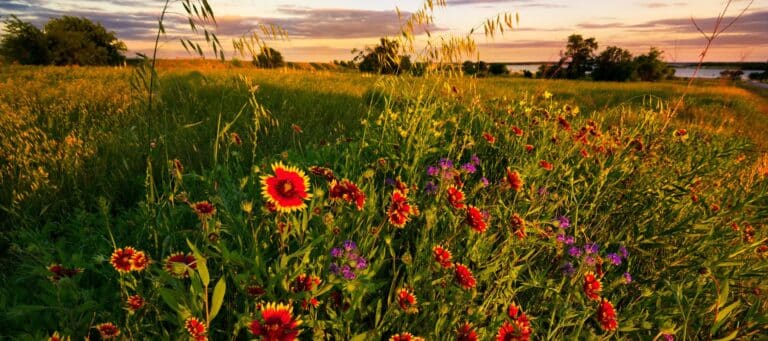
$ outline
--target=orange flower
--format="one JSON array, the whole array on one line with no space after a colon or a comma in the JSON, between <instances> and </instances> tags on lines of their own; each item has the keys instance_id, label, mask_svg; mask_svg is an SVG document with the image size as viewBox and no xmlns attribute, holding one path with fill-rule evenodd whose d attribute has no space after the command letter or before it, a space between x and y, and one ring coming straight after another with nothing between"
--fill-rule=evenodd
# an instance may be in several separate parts
<instances>
[{"instance_id":1,"label":"orange flower","mask_svg":"<svg viewBox=\"0 0 768 341\"><path fill-rule=\"evenodd\" d=\"M128 296L127 303L128 309L132 312L136 311L144 306L145 302L144 298L139 295L133 295L129 297Z\"/></svg>"},{"instance_id":2,"label":"orange flower","mask_svg":"<svg viewBox=\"0 0 768 341\"><path fill-rule=\"evenodd\" d=\"M536 148L532 145L528 144L527 143L524 147L527 153L528 152L531 152Z\"/></svg>"},{"instance_id":3,"label":"orange flower","mask_svg":"<svg viewBox=\"0 0 768 341\"><path fill-rule=\"evenodd\" d=\"M601 283L600 281L593 272L589 272L585 274L583 288L584 292L590 300L596 301L600 299L600 293L602 289Z\"/></svg>"},{"instance_id":4,"label":"orange flower","mask_svg":"<svg viewBox=\"0 0 768 341\"><path fill-rule=\"evenodd\" d=\"M58 331L55 331L48 339L48 341L69 341L70 339L70 337L61 337Z\"/></svg>"},{"instance_id":5,"label":"orange flower","mask_svg":"<svg viewBox=\"0 0 768 341\"><path fill-rule=\"evenodd\" d=\"M433 247L433 253L435 261L440 264L444 268L451 268L452 264L451 260L452 256L451 252L439 245Z\"/></svg>"},{"instance_id":6,"label":"orange flower","mask_svg":"<svg viewBox=\"0 0 768 341\"><path fill-rule=\"evenodd\" d=\"M401 333L393 335L389 338L389 341L424 341L424 338L415 336L410 333L406 332Z\"/></svg>"},{"instance_id":7,"label":"orange flower","mask_svg":"<svg viewBox=\"0 0 768 341\"><path fill-rule=\"evenodd\" d=\"M474 288L476 285L476 281L472 273L467 266L460 263L455 263L455 277L457 282L463 289L468 290Z\"/></svg>"},{"instance_id":8,"label":"orange flower","mask_svg":"<svg viewBox=\"0 0 768 341\"><path fill-rule=\"evenodd\" d=\"M261 312L261 319L252 321L249 326L249 330L253 335L263 337L263 340L276 341L287 341L296 339L299 333L298 326L303 322L293 317L293 308L287 305L271 302L262 307Z\"/></svg>"},{"instance_id":9,"label":"orange flower","mask_svg":"<svg viewBox=\"0 0 768 341\"><path fill-rule=\"evenodd\" d=\"M207 327L204 322L200 321L195 317L188 317L184 323L184 327L191 337L197 340L201 337L204 337L207 332Z\"/></svg>"},{"instance_id":10,"label":"orange flower","mask_svg":"<svg viewBox=\"0 0 768 341\"><path fill-rule=\"evenodd\" d=\"M469 205L467 208L466 220L465 220L472 230L479 233L483 233L487 228L487 224L483 215L483 214L477 207Z\"/></svg>"},{"instance_id":11,"label":"orange flower","mask_svg":"<svg viewBox=\"0 0 768 341\"><path fill-rule=\"evenodd\" d=\"M496 138L492 135L490 133L484 132L482 135L485 140L491 144L493 144L496 142Z\"/></svg>"},{"instance_id":12,"label":"orange flower","mask_svg":"<svg viewBox=\"0 0 768 341\"><path fill-rule=\"evenodd\" d=\"M182 252L178 252L172 254L165 258L164 263L164 269L171 275L178 278L184 278L189 277L190 273L196 268L196 259L191 253L186 255Z\"/></svg>"},{"instance_id":13,"label":"orange flower","mask_svg":"<svg viewBox=\"0 0 768 341\"><path fill-rule=\"evenodd\" d=\"M448 193L448 200L451 205L456 209L464 209L465 207L464 200L465 196L462 190L454 186L450 186L447 191Z\"/></svg>"},{"instance_id":14,"label":"orange flower","mask_svg":"<svg viewBox=\"0 0 768 341\"><path fill-rule=\"evenodd\" d=\"M214 205L207 201L202 201L191 204L191 206L195 212L201 220L205 220L211 217L216 213L216 209Z\"/></svg>"},{"instance_id":15,"label":"orange flower","mask_svg":"<svg viewBox=\"0 0 768 341\"><path fill-rule=\"evenodd\" d=\"M120 331L115 324L111 322L99 324L94 327L99 333L102 339L110 339L115 338L120 335Z\"/></svg>"},{"instance_id":16,"label":"orange flower","mask_svg":"<svg viewBox=\"0 0 768 341\"><path fill-rule=\"evenodd\" d=\"M117 271L121 273L125 273L130 272L133 268L133 257L136 253L136 251L133 247L117 248L112 254L110 258L110 262Z\"/></svg>"},{"instance_id":17,"label":"orange flower","mask_svg":"<svg viewBox=\"0 0 768 341\"><path fill-rule=\"evenodd\" d=\"M294 293L309 291L313 290L322 282L320 278L312 275L300 274L294 281L291 285L291 288Z\"/></svg>"},{"instance_id":18,"label":"orange flower","mask_svg":"<svg viewBox=\"0 0 768 341\"><path fill-rule=\"evenodd\" d=\"M406 195L398 190L396 190L392 193L390 206L387 211L387 215L391 224L398 228L403 228L410 218L410 216L416 214L415 212L416 206L408 203Z\"/></svg>"},{"instance_id":19,"label":"orange flower","mask_svg":"<svg viewBox=\"0 0 768 341\"><path fill-rule=\"evenodd\" d=\"M525 313L521 309L520 307L513 302L508 308L507 315L512 322L506 322L504 326L499 330L499 334L497 334L497 340L529 340L532 333L532 330L530 326L530 321Z\"/></svg>"},{"instance_id":20,"label":"orange flower","mask_svg":"<svg viewBox=\"0 0 768 341\"><path fill-rule=\"evenodd\" d=\"M402 310L408 314L413 314L418 313L417 300L415 296L411 290L403 288L398 290L397 297L397 302L399 306Z\"/></svg>"},{"instance_id":21,"label":"orange flower","mask_svg":"<svg viewBox=\"0 0 768 341\"><path fill-rule=\"evenodd\" d=\"M524 183L523 182L521 178L519 173L516 171L511 171L508 167L506 170L506 181L510 188L516 191L520 191Z\"/></svg>"},{"instance_id":22,"label":"orange flower","mask_svg":"<svg viewBox=\"0 0 768 341\"><path fill-rule=\"evenodd\" d=\"M146 255L143 251L136 251L131 258L131 271L142 271L146 269L150 262L149 258Z\"/></svg>"},{"instance_id":23,"label":"orange flower","mask_svg":"<svg viewBox=\"0 0 768 341\"><path fill-rule=\"evenodd\" d=\"M302 171L295 167L286 166L279 162L272 165L274 176L261 176L262 188L262 194L268 202L274 204L277 210L281 212L288 213L305 209L306 207L304 200L310 199L313 196L308 192L310 186L308 177Z\"/></svg>"},{"instance_id":24,"label":"orange flower","mask_svg":"<svg viewBox=\"0 0 768 341\"><path fill-rule=\"evenodd\" d=\"M525 134L524 133L523 130L516 126L513 126L511 129L516 136L521 137Z\"/></svg>"},{"instance_id":25,"label":"orange flower","mask_svg":"<svg viewBox=\"0 0 768 341\"><path fill-rule=\"evenodd\" d=\"M466 323L457 328L456 335L456 341L478 341L478 336L476 332L470 323Z\"/></svg>"},{"instance_id":26,"label":"orange flower","mask_svg":"<svg viewBox=\"0 0 768 341\"><path fill-rule=\"evenodd\" d=\"M518 214L514 214L511 219L511 223L512 229L516 237L520 240L524 239L526 235L525 222Z\"/></svg>"},{"instance_id":27,"label":"orange flower","mask_svg":"<svg viewBox=\"0 0 768 341\"><path fill-rule=\"evenodd\" d=\"M363 208L366 196L354 183L346 179L339 181L333 179L330 184L329 199L337 201L341 200L350 203L354 203L359 211Z\"/></svg>"},{"instance_id":28,"label":"orange flower","mask_svg":"<svg viewBox=\"0 0 768 341\"><path fill-rule=\"evenodd\" d=\"M559 116L558 119L559 124L564 130L569 131L571 130L571 126L567 120L562 116Z\"/></svg>"},{"instance_id":29,"label":"orange flower","mask_svg":"<svg viewBox=\"0 0 768 341\"><path fill-rule=\"evenodd\" d=\"M541 160L539 163L539 166L544 169L548 171L551 171L553 168L553 164L550 163L545 160Z\"/></svg>"},{"instance_id":30,"label":"orange flower","mask_svg":"<svg viewBox=\"0 0 768 341\"><path fill-rule=\"evenodd\" d=\"M617 329L618 325L616 318L616 313L614 308L611 302L603 298L598 308L597 315L598 320L602 329L608 332L613 331Z\"/></svg>"}]
</instances>

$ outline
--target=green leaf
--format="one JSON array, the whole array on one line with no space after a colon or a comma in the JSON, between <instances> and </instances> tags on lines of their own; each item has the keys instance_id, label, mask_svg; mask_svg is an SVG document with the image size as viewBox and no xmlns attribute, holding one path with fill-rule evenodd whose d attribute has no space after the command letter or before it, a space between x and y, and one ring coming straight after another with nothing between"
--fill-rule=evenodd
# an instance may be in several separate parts
<instances>
[{"instance_id":1,"label":"green leaf","mask_svg":"<svg viewBox=\"0 0 768 341\"><path fill-rule=\"evenodd\" d=\"M737 329L732 332L732 333L725 337L720 339L714 340L717 341L729 341L735 339L738 335L739 330Z\"/></svg>"},{"instance_id":2,"label":"green leaf","mask_svg":"<svg viewBox=\"0 0 768 341\"><path fill-rule=\"evenodd\" d=\"M727 318L733 311L735 309L740 305L740 301L737 301L719 311L718 312L717 317L710 331L711 334L715 334L719 329L723 325Z\"/></svg>"},{"instance_id":3,"label":"green leaf","mask_svg":"<svg viewBox=\"0 0 768 341\"><path fill-rule=\"evenodd\" d=\"M200 276L203 286L207 287L210 283L210 275L208 269L207 270L206 258L204 258L198 249L187 239L187 243L194 255L196 260L197 270Z\"/></svg>"},{"instance_id":4,"label":"green leaf","mask_svg":"<svg viewBox=\"0 0 768 341\"><path fill-rule=\"evenodd\" d=\"M215 286L213 293L211 304L210 319L213 320L219 312L221 307L223 303L226 290L226 282L225 277L221 277Z\"/></svg>"}]
</instances>

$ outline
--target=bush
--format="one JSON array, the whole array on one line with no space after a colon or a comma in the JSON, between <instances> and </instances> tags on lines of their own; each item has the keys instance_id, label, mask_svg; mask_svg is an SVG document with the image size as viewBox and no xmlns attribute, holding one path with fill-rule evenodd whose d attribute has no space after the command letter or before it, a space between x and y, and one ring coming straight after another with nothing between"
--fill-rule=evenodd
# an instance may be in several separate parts
<instances>
[{"instance_id":1,"label":"bush","mask_svg":"<svg viewBox=\"0 0 768 341\"><path fill-rule=\"evenodd\" d=\"M284 61L282 56L280 52L272 48L268 47L263 47L258 55L254 61L254 64L262 68L275 68L284 66Z\"/></svg>"},{"instance_id":2,"label":"bush","mask_svg":"<svg viewBox=\"0 0 768 341\"><path fill-rule=\"evenodd\" d=\"M509 70L507 68L506 64L500 63L491 63L488 69L488 72L493 75L505 75L509 74Z\"/></svg>"},{"instance_id":3,"label":"bush","mask_svg":"<svg viewBox=\"0 0 768 341\"><path fill-rule=\"evenodd\" d=\"M623 49L615 46L610 46L596 58L595 68L591 75L594 80L603 81L627 81L631 80L635 72L636 66L629 51Z\"/></svg>"}]
</instances>

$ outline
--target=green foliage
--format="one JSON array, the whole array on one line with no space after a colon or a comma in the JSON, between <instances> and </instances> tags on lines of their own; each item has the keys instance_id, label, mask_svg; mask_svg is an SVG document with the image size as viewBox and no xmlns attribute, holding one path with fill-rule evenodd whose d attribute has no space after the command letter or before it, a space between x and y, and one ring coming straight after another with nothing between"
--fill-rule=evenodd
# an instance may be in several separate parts
<instances>
[{"instance_id":1,"label":"green foliage","mask_svg":"<svg viewBox=\"0 0 768 341\"><path fill-rule=\"evenodd\" d=\"M507 68L506 64L500 63L491 63L488 68L488 72L492 75L507 75L509 74L509 70Z\"/></svg>"},{"instance_id":2,"label":"green foliage","mask_svg":"<svg viewBox=\"0 0 768 341\"><path fill-rule=\"evenodd\" d=\"M668 79L674 76L675 70L670 66L664 62L662 57L663 51L659 50L654 47L651 47L648 53L636 57L635 61L638 77L642 81L656 81Z\"/></svg>"},{"instance_id":3,"label":"green foliage","mask_svg":"<svg viewBox=\"0 0 768 341\"><path fill-rule=\"evenodd\" d=\"M580 79L584 77L588 71L592 71L592 66L594 61L595 53L598 47L597 41L593 38L584 39L581 35L574 34L568 37L568 41L564 55L564 59L560 62L561 65L567 62L567 66L562 73L563 77L570 79Z\"/></svg>"},{"instance_id":4,"label":"green foliage","mask_svg":"<svg viewBox=\"0 0 768 341\"><path fill-rule=\"evenodd\" d=\"M367 46L363 51L353 50L357 54L353 60L354 63L358 65L358 69L362 72L385 74L398 74L410 70L412 65L409 57L400 54L401 47L399 41L382 37L378 45L372 48Z\"/></svg>"},{"instance_id":5,"label":"green foliage","mask_svg":"<svg viewBox=\"0 0 768 341\"><path fill-rule=\"evenodd\" d=\"M603 52L599 54L595 60L595 68L591 75L594 80L603 81L627 81L631 80L636 71L636 66L629 51L623 49L615 46L608 46Z\"/></svg>"},{"instance_id":6,"label":"green foliage","mask_svg":"<svg viewBox=\"0 0 768 341\"><path fill-rule=\"evenodd\" d=\"M263 68L276 68L284 66L284 62L282 54L278 51L270 47L262 47L261 51L256 57L253 62L256 66Z\"/></svg>"},{"instance_id":7,"label":"green foliage","mask_svg":"<svg viewBox=\"0 0 768 341\"><path fill-rule=\"evenodd\" d=\"M5 27L5 31L0 42L0 57L9 62L13 62L25 65L43 65L50 63L50 54L48 50L45 34L36 27L30 23L24 22L14 15L2 21Z\"/></svg>"}]
</instances>

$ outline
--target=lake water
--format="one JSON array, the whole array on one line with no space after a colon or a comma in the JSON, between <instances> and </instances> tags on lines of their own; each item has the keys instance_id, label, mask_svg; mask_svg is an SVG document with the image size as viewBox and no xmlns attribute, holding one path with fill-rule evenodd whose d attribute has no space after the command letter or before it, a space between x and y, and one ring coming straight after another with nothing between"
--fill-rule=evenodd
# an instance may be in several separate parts
<instances>
[{"instance_id":1,"label":"lake water","mask_svg":"<svg viewBox=\"0 0 768 341\"><path fill-rule=\"evenodd\" d=\"M541 64L511 64L506 66L511 73L521 73L526 70L535 74L538 70ZM697 77L700 78L719 78L722 71L727 70L724 68L703 68L699 70ZM685 78L693 77L692 76L696 67L674 67L676 77ZM747 80L750 73L759 73L763 70L743 70L744 72L742 79Z\"/></svg>"}]
</instances>

